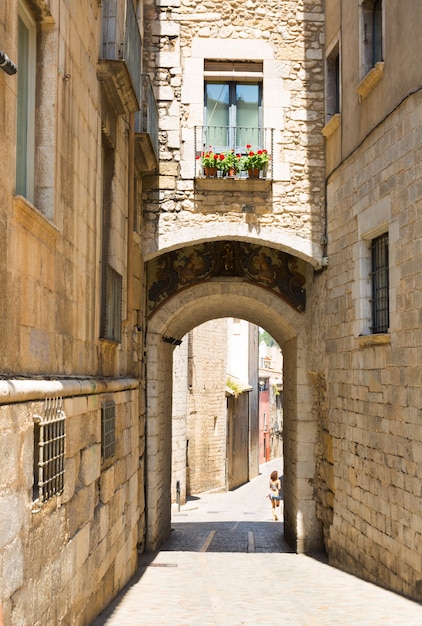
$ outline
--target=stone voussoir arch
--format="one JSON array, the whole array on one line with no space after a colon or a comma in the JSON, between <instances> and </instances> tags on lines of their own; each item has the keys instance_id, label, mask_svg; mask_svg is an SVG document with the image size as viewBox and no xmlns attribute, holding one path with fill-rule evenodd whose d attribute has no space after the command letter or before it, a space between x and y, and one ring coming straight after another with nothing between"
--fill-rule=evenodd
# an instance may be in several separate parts
<instances>
[{"instance_id":1,"label":"stone voussoir arch","mask_svg":"<svg viewBox=\"0 0 422 626\"><path fill-rule=\"evenodd\" d=\"M302 236L288 229L282 229L276 226L267 226L251 220L247 215L244 222L235 221L231 222L226 219L219 219L217 215L215 220L205 224L197 223L189 212L185 220L181 214L178 215L177 224L173 221L166 227L165 222L160 224L159 232L153 236L143 235L143 250L144 260L148 261L157 256L182 247L220 239L239 241L255 244L263 245L286 252L303 260L315 268L319 266L321 261L321 247L320 240L314 242L310 236Z\"/></svg>"},{"instance_id":2,"label":"stone voussoir arch","mask_svg":"<svg viewBox=\"0 0 422 626\"><path fill-rule=\"evenodd\" d=\"M147 443L146 508L146 548L152 552L169 537L171 525L171 501L169 488L171 477L172 366L172 354L175 347L189 330L209 320L224 317L240 317L265 328L276 340L283 349L285 368L285 520L285 536L297 551L308 552L319 549L321 545L320 529L317 520L313 490L307 487L313 482L315 454L309 459L309 443L315 444L316 428L312 421L311 411L304 401L310 394L306 373L306 314L298 311L271 292L233 277L212 280L192 286L167 299L148 319L146 343L147 357L147 409L146 432Z\"/></svg>"}]
</instances>

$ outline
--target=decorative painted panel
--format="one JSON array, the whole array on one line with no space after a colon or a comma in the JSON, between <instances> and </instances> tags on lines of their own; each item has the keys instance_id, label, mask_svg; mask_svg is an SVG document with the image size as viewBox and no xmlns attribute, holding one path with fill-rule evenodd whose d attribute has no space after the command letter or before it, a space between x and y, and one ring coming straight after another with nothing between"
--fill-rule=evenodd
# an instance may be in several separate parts
<instances>
[{"instance_id":1,"label":"decorative painted panel","mask_svg":"<svg viewBox=\"0 0 422 626\"><path fill-rule=\"evenodd\" d=\"M167 299L182 289L219 277L237 277L246 282L257 284L272 291L298 311L304 312L306 303L305 278L305 262L285 252L260 245L234 241L213 241L178 249L155 258L147 263L147 272L148 314L150 315Z\"/></svg>"}]
</instances>

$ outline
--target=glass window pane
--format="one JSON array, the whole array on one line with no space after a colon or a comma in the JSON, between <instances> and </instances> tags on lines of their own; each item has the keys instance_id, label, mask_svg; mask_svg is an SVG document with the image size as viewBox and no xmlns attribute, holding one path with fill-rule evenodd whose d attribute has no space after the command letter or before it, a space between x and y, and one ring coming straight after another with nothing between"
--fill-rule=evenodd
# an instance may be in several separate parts
<instances>
[{"instance_id":1,"label":"glass window pane","mask_svg":"<svg viewBox=\"0 0 422 626\"><path fill-rule=\"evenodd\" d=\"M373 17L373 63L374 65L378 62L382 61L383 57L382 48L382 0L377 0L374 2Z\"/></svg>"},{"instance_id":2,"label":"glass window pane","mask_svg":"<svg viewBox=\"0 0 422 626\"><path fill-rule=\"evenodd\" d=\"M227 149L228 141L229 111L229 85L223 83L213 84L207 83L206 88L206 125L208 126L207 145L213 146L216 151Z\"/></svg>"},{"instance_id":3,"label":"glass window pane","mask_svg":"<svg viewBox=\"0 0 422 626\"><path fill-rule=\"evenodd\" d=\"M236 84L236 125L238 128L237 147L243 151L247 144L251 144L254 148L259 148L259 135L258 131L259 123L259 84Z\"/></svg>"},{"instance_id":4,"label":"glass window pane","mask_svg":"<svg viewBox=\"0 0 422 626\"><path fill-rule=\"evenodd\" d=\"M16 175L16 193L25 196L27 191L26 187L27 175L27 162L26 158L28 137L27 132L28 108L28 63L29 41L29 30L19 16L18 23L18 88L17 111L17 152Z\"/></svg>"}]
</instances>

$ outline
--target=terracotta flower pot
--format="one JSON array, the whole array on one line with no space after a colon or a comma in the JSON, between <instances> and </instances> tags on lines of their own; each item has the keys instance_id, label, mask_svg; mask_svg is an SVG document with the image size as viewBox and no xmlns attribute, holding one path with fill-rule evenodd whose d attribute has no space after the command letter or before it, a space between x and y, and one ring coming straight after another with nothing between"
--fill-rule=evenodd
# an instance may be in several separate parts
<instances>
[{"instance_id":1,"label":"terracotta flower pot","mask_svg":"<svg viewBox=\"0 0 422 626\"><path fill-rule=\"evenodd\" d=\"M259 178L260 174L260 170L256 168L254 169L248 170L248 177L251 178Z\"/></svg>"},{"instance_id":2,"label":"terracotta flower pot","mask_svg":"<svg viewBox=\"0 0 422 626\"><path fill-rule=\"evenodd\" d=\"M217 171L215 167L208 167L204 166L204 173L206 177L215 177L216 175L216 171Z\"/></svg>"}]
</instances>

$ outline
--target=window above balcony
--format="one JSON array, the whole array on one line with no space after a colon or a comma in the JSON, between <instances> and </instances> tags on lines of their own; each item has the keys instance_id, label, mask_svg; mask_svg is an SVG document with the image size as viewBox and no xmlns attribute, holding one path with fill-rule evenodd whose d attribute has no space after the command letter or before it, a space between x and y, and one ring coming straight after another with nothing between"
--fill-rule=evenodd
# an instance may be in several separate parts
<instances>
[{"instance_id":1,"label":"window above balcony","mask_svg":"<svg viewBox=\"0 0 422 626\"><path fill-rule=\"evenodd\" d=\"M195 179L197 187L211 189L217 184L219 190L241 189L248 180L250 190L252 185L263 190L269 186L273 176L271 154L273 150L273 130L263 128L263 63L258 61L209 60L204 59L204 126L195 127Z\"/></svg>"}]
</instances>

